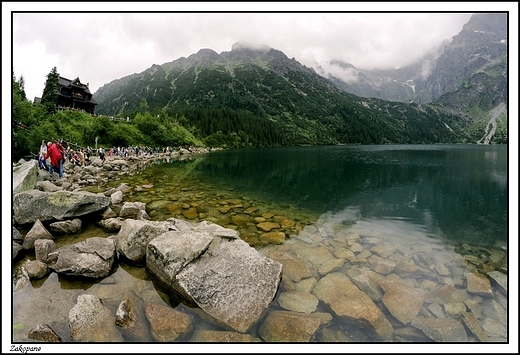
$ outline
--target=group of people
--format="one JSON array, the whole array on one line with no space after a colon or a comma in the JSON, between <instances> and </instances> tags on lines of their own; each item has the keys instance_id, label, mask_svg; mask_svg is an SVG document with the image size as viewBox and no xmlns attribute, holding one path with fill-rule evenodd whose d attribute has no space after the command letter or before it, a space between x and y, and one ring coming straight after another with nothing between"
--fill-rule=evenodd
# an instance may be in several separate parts
<instances>
[{"instance_id":1,"label":"group of people","mask_svg":"<svg viewBox=\"0 0 520 355\"><path fill-rule=\"evenodd\" d=\"M48 170L52 178L55 169L58 173L59 177L63 179L63 165L66 158L72 163L79 166L90 165L90 155L92 151L90 147L85 148L81 148L76 151L70 148L69 144L66 149L63 146L63 140L61 139L54 142L50 141L46 144L44 139L42 142L39 154L39 165L40 169ZM47 161L50 157L50 163L48 166Z\"/></svg>"}]
</instances>

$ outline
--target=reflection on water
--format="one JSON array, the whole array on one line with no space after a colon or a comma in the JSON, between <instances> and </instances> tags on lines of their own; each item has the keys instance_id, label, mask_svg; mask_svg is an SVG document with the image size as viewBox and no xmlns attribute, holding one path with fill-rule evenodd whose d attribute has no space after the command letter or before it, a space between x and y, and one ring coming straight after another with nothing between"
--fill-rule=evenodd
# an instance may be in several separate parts
<instances>
[{"instance_id":1,"label":"reflection on water","mask_svg":"<svg viewBox=\"0 0 520 355\"><path fill-rule=\"evenodd\" d=\"M466 328L467 338L458 341L486 341L503 342L507 340L507 294L494 282L489 289L468 290L468 275L498 271L507 274L507 146L440 146L360 146L306 147L223 151L184 160L173 160L141 168L137 174L112 181L107 186L89 188L94 192L102 192L109 186L115 187L124 181L133 187L124 200L146 202L148 214L156 221L173 217L198 221L207 220L238 230L242 239L273 259L280 253L287 253L304 262L311 275L304 278L285 277L268 313L280 310L299 312L284 301L287 296L300 292L316 297L312 289L321 278L334 273L346 274L380 308L395 330L387 341L432 342L417 326L399 320L399 311L385 306L381 287L360 281L365 277L388 278L414 289L425 298L418 317L429 318L452 318L459 321L471 313L481 331ZM35 321L51 324L60 335L67 334L66 319L78 296L86 291L102 299L114 314L125 292L130 290L145 302L169 305L190 315L198 329L224 330L199 313L166 295L148 275L144 267L120 262L107 278L96 282L58 277L55 273L17 292L12 306L15 317L14 338L26 340L24 334ZM322 324L311 340L318 342L380 342L374 331L344 315L337 315L330 305L320 301L313 313L322 317ZM289 219L292 227L284 231L287 237L283 244L269 244L262 240L253 221L267 218ZM92 225L79 235L62 240L61 245L107 234ZM443 287L466 290L460 299L432 297L432 290ZM247 333L259 339L260 322ZM232 216L247 216L248 223L240 226Z\"/></svg>"}]
</instances>

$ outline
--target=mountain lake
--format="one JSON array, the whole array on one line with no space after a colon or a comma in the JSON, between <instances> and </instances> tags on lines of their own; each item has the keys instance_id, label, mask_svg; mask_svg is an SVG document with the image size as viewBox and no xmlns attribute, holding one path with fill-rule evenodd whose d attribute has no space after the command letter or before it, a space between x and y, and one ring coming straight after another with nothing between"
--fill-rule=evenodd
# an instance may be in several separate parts
<instances>
[{"instance_id":1,"label":"mountain lake","mask_svg":"<svg viewBox=\"0 0 520 355\"><path fill-rule=\"evenodd\" d=\"M89 186L84 190L98 193L126 182L133 189L124 195L124 200L144 202L151 220L165 220L171 217L199 222L207 220L238 231L241 238L265 256L289 253L304 263L312 275L305 278L283 278L276 296L265 315L247 333L261 342L267 342L258 331L270 313L282 310L320 317L320 327L308 338L311 343L435 342L416 326L397 321L380 296L368 293L394 329L390 338L382 340L353 320L340 317L324 303L315 299L313 289L320 279L332 273L347 275L354 280L359 273L376 271L382 279L392 276L424 295L426 301L417 317L457 319L464 327L468 342L507 343L507 293L491 282L492 293L485 295L467 292L464 299L453 303L427 298L432 290L444 287L467 290L467 274L484 274L495 271L508 275L508 145L440 145L375 145L313 146L225 150L178 159L161 159L148 164L132 175L123 175L104 186ZM69 333L68 312L76 303L77 296L84 293L96 295L115 314L125 291L132 290L144 301L169 306L189 315L194 325L192 333L178 339L179 343L198 343L194 333L206 330L224 330L200 311L165 293L150 276L145 267L119 260L109 276L101 280L81 280L52 273L13 292L13 342L30 342L26 332L37 324L47 324L66 342L73 342ZM78 234L55 238L56 246L79 242L92 236L111 236L91 222ZM274 242L263 237L257 226L258 221L274 221L286 235L285 240ZM402 260L417 267L425 273L410 275L395 271ZM16 260L13 266L14 281L23 263L34 258L34 252ZM475 315L478 331L461 317L461 312ZM151 336L145 343L156 342ZM303 292L309 296L298 299Z\"/></svg>"}]
</instances>

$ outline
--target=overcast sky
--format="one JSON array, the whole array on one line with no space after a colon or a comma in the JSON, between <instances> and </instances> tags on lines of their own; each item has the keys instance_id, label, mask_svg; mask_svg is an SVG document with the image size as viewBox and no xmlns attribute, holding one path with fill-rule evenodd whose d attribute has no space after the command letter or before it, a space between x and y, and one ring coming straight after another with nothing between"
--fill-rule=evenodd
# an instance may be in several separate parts
<instances>
[{"instance_id":1,"label":"overcast sky","mask_svg":"<svg viewBox=\"0 0 520 355\"><path fill-rule=\"evenodd\" d=\"M284 52L289 58L293 57L304 65L329 69L328 62L332 60L343 60L361 69L367 69L403 66L412 62L460 32L476 7L466 7L471 11L461 12L464 8L447 5L443 7L429 7L423 4L417 8L382 5L364 7L368 10L433 9L448 11L453 13L349 13L343 12L362 8L351 5L333 3L312 7L312 2L275 7L251 7L199 5L198 9L167 3L141 5L130 3L113 5L93 4L50 5L12 3L12 64L16 78L23 75L28 99L41 96L47 75L55 65L61 75L70 79L77 77L84 83L88 82L92 93L110 81L145 70L153 64L161 64L196 53L200 48L210 48L219 53L230 50L235 42L244 42L256 45L264 44ZM143 13L142 10L161 11L213 10L229 12L193 13ZM281 13L282 10L314 10L307 13ZM50 11L70 10L77 12L59 13L54 12L36 13L41 10ZM131 13L107 13L113 10L142 11ZM94 13L78 13L85 10L106 11ZM328 10L328 13L317 13L316 9ZM32 13L20 13L16 11L32 11ZM264 13L251 13L261 9ZM238 9L241 13L229 13Z\"/></svg>"}]
</instances>

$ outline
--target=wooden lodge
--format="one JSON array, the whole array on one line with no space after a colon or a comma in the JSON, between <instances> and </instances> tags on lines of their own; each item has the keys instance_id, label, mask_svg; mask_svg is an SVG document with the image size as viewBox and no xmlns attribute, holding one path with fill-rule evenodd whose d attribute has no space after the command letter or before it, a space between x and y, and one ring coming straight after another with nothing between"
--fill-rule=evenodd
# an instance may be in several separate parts
<instances>
[{"instance_id":1,"label":"wooden lodge","mask_svg":"<svg viewBox=\"0 0 520 355\"><path fill-rule=\"evenodd\" d=\"M63 107L82 110L91 114L95 114L95 107L98 103L91 97L93 96L90 92L88 84L81 83L79 77L73 80L72 80L59 76L59 89L58 102L57 104L59 108L63 108Z\"/></svg>"}]
</instances>

